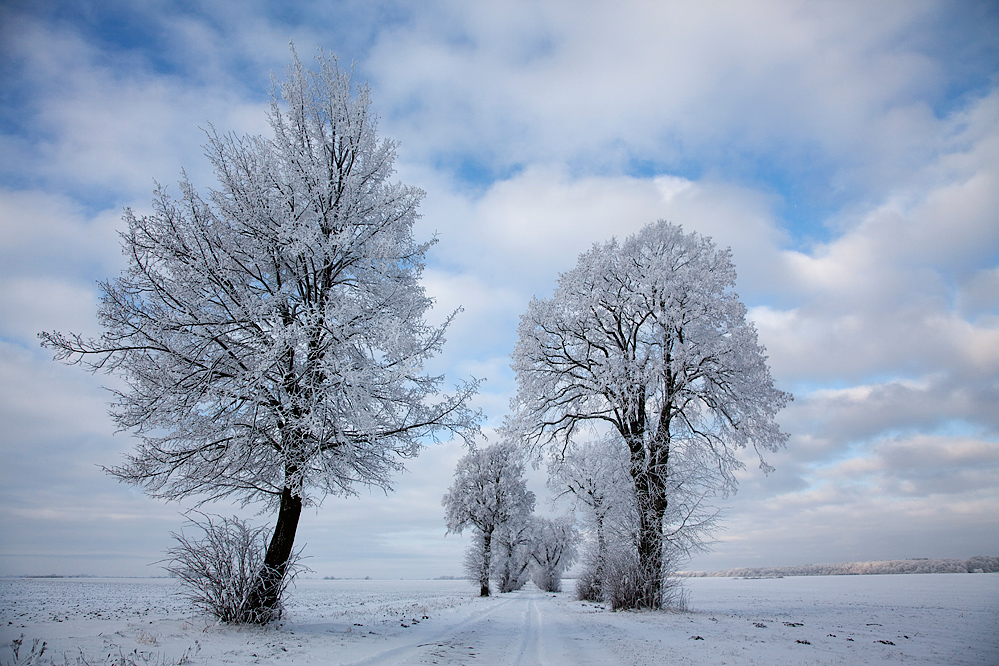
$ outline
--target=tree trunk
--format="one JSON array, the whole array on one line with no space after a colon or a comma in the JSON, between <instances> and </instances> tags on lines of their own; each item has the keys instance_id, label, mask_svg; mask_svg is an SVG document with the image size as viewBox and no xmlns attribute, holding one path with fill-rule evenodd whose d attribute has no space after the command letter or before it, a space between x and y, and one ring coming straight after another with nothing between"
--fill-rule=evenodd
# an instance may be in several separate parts
<instances>
[{"instance_id":1,"label":"tree trunk","mask_svg":"<svg viewBox=\"0 0 999 666\"><path fill-rule=\"evenodd\" d=\"M597 562L593 585L598 599L603 599L603 583L605 572L605 568L607 553L606 540L604 532L604 517L598 512L596 527L598 548L597 549Z\"/></svg>"},{"instance_id":2,"label":"tree trunk","mask_svg":"<svg viewBox=\"0 0 999 666\"><path fill-rule=\"evenodd\" d=\"M637 593L634 602L637 608L659 608L662 604L664 527L663 522L668 502L666 491L670 445L670 434L671 402L664 405L655 439L646 449L645 442L645 417L644 400L638 400L638 419L630 425L631 438L626 437L631 455L630 472L634 482L639 521L638 530L638 570ZM667 389L671 390L673 379L667 377Z\"/></svg>"},{"instance_id":3,"label":"tree trunk","mask_svg":"<svg viewBox=\"0 0 999 666\"><path fill-rule=\"evenodd\" d=\"M638 500L639 508L639 535L638 551L640 592L636 601L639 608L659 608L661 604L661 596L663 580L663 519L665 512L665 500L660 500L654 493L639 494Z\"/></svg>"},{"instance_id":4,"label":"tree trunk","mask_svg":"<svg viewBox=\"0 0 999 666\"><path fill-rule=\"evenodd\" d=\"M248 622L263 624L280 617L280 598L283 582L293 550L294 541L302 509L302 499L292 493L291 488L285 487L282 493L276 526L267 551L257 587L249 596L245 603L243 615Z\"/></svg>"},{"instance_id":5,"label":"tree trunk","mask_svg":"<svg viewBox=\"0 0 999 666\"><path fill-rule=\"evenodd\" d=\"M512 591L513 587L512 572L512 559L514 547L511 543L507 542L502 544L504 548L503 557L503 567L500 575L499 588L501 593L506 593Z\"/></svg>"},{"instance_id":6,"label":"tree trunk","mask_svg":"<svg viewBox=\"0 0 999 666\"><path fill-rule=\"evenodd\" d=\"M482 560L480 574L480 597L486 597L490 596L489 579L491 564L491 548L492 532L483 532L483 547Z\"/></svg>"},{"instance_id":7,"label":"tree trunk","mask_svg":"<svg viewBox=\"0 0 999 666\"><path fill-rule=\"evenodd\" d=\"M639 577L638 584L639 588L636 600L636 608L659 608L662 602L664 526L663 522L668 500L665 491L665 480L660 478L652 470L642 470L637 473L632 469L639 517L638 554Z\"/></svg>"},{"instance_id":8,"label":"tree trunk","mask_svg":"<svg viewBox=\"0 0 999 666\"><path fill-rule=\"evenodd\" d=\"M523 577L524 573L530 565L530 559L526 558L522 563L513 580L514 589L521 589L523 585L526 581Z\"/></svg>"}]
</instances>

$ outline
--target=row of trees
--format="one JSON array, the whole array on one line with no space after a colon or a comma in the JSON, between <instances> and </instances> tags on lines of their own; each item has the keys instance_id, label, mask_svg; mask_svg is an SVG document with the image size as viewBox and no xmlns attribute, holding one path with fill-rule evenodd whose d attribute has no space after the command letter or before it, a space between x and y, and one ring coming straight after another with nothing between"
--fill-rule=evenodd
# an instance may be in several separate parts
<instances>
[{"instance_id":1,"label":"row of trees","mask_svg":"<svg viewBox=\"0 0 999 666\"><path fill-rule=\"evenodd\" d=\"M570 495L576 509L582 509L590 538L579 590L581 597L608 600L614 607L659 608L671 602L670 574L682 558L701 547L716 518L709 499L736 491L735 472L743 467L736 451L753 446L763 471L770 471L763 454L783 447L787 439L774 417L792 396L775 388L754 327L746 318L746 310L734 292L735 274L729 250L719 250L710 239L660 220L621 242L610 240L581 255L574 269L562 274L552 298L532 300L521 320L512 363L519 387L503 429L504 437L536 460L549 453L550 483L559 495ZM493 525L517 525L522 513L483 524L468 510L459 516L455 507L478 501L497 506L483 486L473 486L468 469L483 453L464 458L456 473L456 485L444 499L450 530L459 532L467 523L476 527L483 555L478 576L486 595Z\"/></svg>"},{"instance_id":2,"label":"row of trees","mask_svg":"<svg viewBox=\"0 0 999 666\"><path fill-rule=\"evenodd\" d=\"M185 178L179 200L158 189L151 216L126 213L122 244L129 266L117 280L103 283L98 317L105 333L96 339L47 331L40 336L58 359L124 377L111 408L116 423L138 437L136 451L110 473L165 500L195 497L201 502L230 498L276 510L276 525L236 617L264 623L277 616L302 509L328 496L354 493L359 484L389 489L392 475L430 440L442 435L475 441L481 416L468 405L478 386L474 379L443 394L442 377L423 374L423 364L442 349L446 327L425 322L432 302L419 282L429 244L412 238L422 191L392 181L395 143L378 139L367 88L355 89L334 58L319 52L317 70L308 70L296 57L270 103L271 137L208 134L207 152L219 184L202 196ZM503 429L504 444L469 453L445 502L450 530L474 529L479 544L471 563L486 594L491 576L502 590L515 588L529 570L550 589L573 557L576 538L570 523L531 518L534 497L519 485L524 455L553 457L553 485L586 509L595 547L587 554L593 597L613 593L622 606L656 608L666 603L666 577L675 554L697 546L713 519L705 500L736 489L737 450L751 445L761 456L785 444L773 416L791 397L773 387L763 350L735 292L730 252L664 221L626 239L596 245L562 276L551 299L533 299L521 321L512 361L519 387Z\"/></svg>"},{"instance_id":3,"label":"row of trees","mask_svg":"<svg viewBox=\"0 0 999 666\"><path fill-rule=\"evenodd\" d=\"M489 596L491 579L501 593L521 589L529 577L543 590L560 592L562 573L576 561L579 536L570 518L552 519L533 515L536 497L526 486L524 457L520 448L508 442L503 442L471 451L461 458L456 468L454 482L442 500L448 532L457 533L471 529L473 538L466 555L465 565L467 576L479 583L481 596Z\"/></svg>"},{"instance_id":4,"label":"row of trees","mask_svg":"<svg viewBox=\"0 0 999 666\"><path fill-rule=\"evenodd\" d=\"M812 564L778 567L737 568L714 572L684 572L680 575L691 577L704 577L708 576L757 578L766 577L793 576L914 574L933 573L992 573L999 572L999 556L975 556L966 560L960 559L921 558L901 560L871 561L826 564Z\"/></svg>"}]
</instances>

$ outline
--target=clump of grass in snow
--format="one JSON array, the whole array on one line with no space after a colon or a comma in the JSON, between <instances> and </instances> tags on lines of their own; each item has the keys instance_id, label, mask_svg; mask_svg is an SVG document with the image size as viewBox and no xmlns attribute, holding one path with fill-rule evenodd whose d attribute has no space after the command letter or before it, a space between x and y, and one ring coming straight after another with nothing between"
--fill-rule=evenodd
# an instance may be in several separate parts
<instances>
[{"instance_id":1,"label":"clump of grass in snow","mask_svg":"<svg viewBox=\"0 0 999 666\"><path fill-rule=\"evenodd\" d=\"M71 666L144 666L182 666L193 663L191 658L200 651L200 644L195 640L195 646L188 648L178 660L170 660L164 654L158 653L141 652L136 649L126 653L119 648L117 654L112 652L102 659L85 655L81 649L72 662L67 655L63 654L61 663L56 661L50 656L46 656L48 642L34 639L29 650L25 650L24 633L19 638L13 639L10 644L11 660L0 659L0 666Z\"/></svg>"}]
</instances>

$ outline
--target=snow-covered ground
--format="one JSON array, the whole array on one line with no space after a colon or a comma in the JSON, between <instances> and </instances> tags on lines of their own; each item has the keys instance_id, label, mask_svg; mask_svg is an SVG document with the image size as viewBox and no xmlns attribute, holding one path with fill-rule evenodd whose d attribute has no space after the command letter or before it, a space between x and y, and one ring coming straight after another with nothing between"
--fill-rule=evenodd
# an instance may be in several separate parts
<instances>
[{"instance_id":1,"label":"snow-covered ground","mask_svg":"<svg viewBox=\"0 0 999 666\"><path fill-rule=\"evenodd\" d=\"M14 663L10 643L24 634L19 656L23 661L36 637L47 643L41 663L230 664L535 664L582 666L593 664L858 664L999 665L999 574L931 574L921 575L811 577L753 580L710 578L688 579L691 613L613 613L596 604L575 601L570 592L554 595L530 589L486 599L475 598L475 588L464 581L351 581L299 580L289 605L287 621L270 629L217 626L192 612L176 595L175 581L164 579L0 579L0 664Z\"/></svg>"}]
</instances>

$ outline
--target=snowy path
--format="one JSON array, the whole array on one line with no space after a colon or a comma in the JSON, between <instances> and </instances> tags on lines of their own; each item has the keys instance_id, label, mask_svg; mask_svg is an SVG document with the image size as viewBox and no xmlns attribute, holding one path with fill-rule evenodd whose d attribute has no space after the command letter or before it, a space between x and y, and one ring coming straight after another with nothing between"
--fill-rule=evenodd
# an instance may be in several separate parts
<instances>
[{"instance_id":1,"label":"snowy path","mask_svg":"<svg viewBox=\"0 0 999 666\"><path fill-rule=\"evenodd\" d=\"M619 663L618 659L595 642L593 635L577 622L572 621L552 595L533 589L511 593L494 600L483 600L481 607L469 613L459 614L457 620L445 621L443 625L416 632L407 644L391 648L352 662L339 662L347 666L356 666L465 663L473 660L480 663L515 666L555 666L563 664L586 666Z\"/></svg>"}]
</instances>

